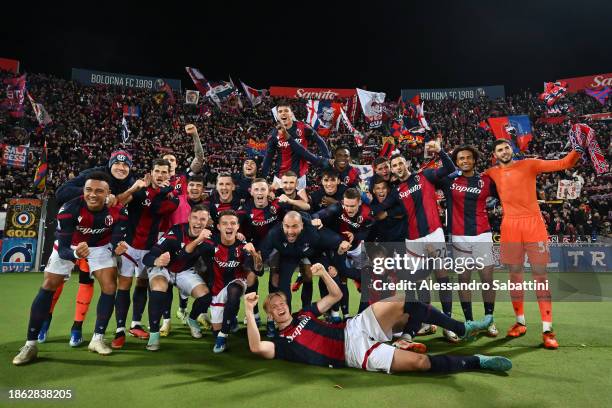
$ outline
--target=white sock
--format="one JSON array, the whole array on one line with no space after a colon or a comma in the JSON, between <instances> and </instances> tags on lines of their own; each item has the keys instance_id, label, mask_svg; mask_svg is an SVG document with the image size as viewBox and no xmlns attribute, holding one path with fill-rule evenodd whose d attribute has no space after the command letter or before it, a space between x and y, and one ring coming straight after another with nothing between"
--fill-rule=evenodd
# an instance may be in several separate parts
<instances>
[{"instance_id":1,"label":"white sock","mask_svg":"<svg viewBox=\"0 0 612 408\"><path fill-rule=\"evenodd\" d=\"M517 323L519 323L523 325L527 325L526 324L525 316L523 315L517 315L516 318Z\"/></svg>"},{"instance_id":2,"label":"white sock","mask_svg":"<svg viewBox=\"0 0 612 408\"><path fill-rule=\"evenodd\" d=\"M125 332L125 327L119 327L116 329L116 333Z\"/></svg>"},{"instance_id":3,"label":"white sock","mask_svg":"<svg viewBox=\"0 0 612 408\"><path fill-rule=\"evenodd\" d=\"M163 319L163 324L170 323L171 319Z\"/></svg>"},{"instance_id":4,"label":"white sock","mask_svg":"<svg viewBox=\"0 0 612 408\"><path fill-rule=\"evenodd\" d=\"M553 331L552 330L552 322L547 322L543 321L542 323L543 327L543 332Z\"/></svg>"},{"instance_id":5,"label":"white sock","mask_svg":"<svg viewBox=\"0 0 612 408\"><path fill-rule=\"evenodd\" d=\"M35 340L27 340L25 344L27 346L35 346L37 343L37 341Z\"/></svg>"},{"instance_id":6,"label":"white sock","mask_svg":"<svg viewBox=\"0 0 612 408\"><path fill-rule=\"evenodd\" d=\"M336 311L332 310L331 312L331 316L334 317L339 317L340 315L339 311Z\"/></svg>"},{"instance_id":7,"label":"white sock","mask_svg":"<svg viewBox=\"0 0 612 408\"><path fill-rule=\"evenodd\" d=\"M94 333L92 338L92 342L93 341L103 340L104 336L103 334L98 333Z\"/></svg>"},{"instance_id":8,"label":"white sock","mask_svg":"<svg viewBox=\"0 0 612 408\"><path fill-rule=\"evenodd\" d=\"M139 321L133 321L132 320L131 325L130 327L133 328L139 325L141 325L141 322Z\"/></svg>"},{"instance_id":9,"label":"white sock","mask_svg":"<svg viewBox=\"0 0 612 408\"><path fill-rule=\"evenodd\" d=\"M220 331L218 334L219 337L225 337L223 338L227 337L227 334L224 333Z\"/></svg>"}]
</instances>

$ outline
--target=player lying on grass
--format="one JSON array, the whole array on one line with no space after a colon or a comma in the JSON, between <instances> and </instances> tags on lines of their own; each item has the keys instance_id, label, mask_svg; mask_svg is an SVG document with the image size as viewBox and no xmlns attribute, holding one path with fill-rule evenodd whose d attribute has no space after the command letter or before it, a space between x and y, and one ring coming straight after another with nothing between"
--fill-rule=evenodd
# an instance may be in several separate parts
<instances>
[{"instance_id":1,"label":"player lying on grass","mask_svg":"<svg viewBox=\"0 0 612 408\"><path fill-rule=\"evenodd\" d=\"M247 320L247 331L250 350L266 359L276 358L316 365L334 367L352 367L372 371L397 372L408 371L451 372L475 370L509 371L513 364L506 357L476 355L468 356L420 354L396 348L385 343L391 340L393 329L403 327L409 318L441 326L454 332L463 339L468 339L491 324L491 317L478 321L459 322L450 318L430 305L422 303L405 303L398 297L396 301L381 301L370 306L353 318L342 324L331 324L317 319L342 297L342 292L322 264L314 264L311 268L312 274L323 279L330 294L291 316L284 294L280 292L269 294L264 303L264 308L273 318L278 327L278 335L270 341L261 341L260 334L252 311L259 298L254 292L245 296L245 305Z\"/></svg>"}]
</instances>

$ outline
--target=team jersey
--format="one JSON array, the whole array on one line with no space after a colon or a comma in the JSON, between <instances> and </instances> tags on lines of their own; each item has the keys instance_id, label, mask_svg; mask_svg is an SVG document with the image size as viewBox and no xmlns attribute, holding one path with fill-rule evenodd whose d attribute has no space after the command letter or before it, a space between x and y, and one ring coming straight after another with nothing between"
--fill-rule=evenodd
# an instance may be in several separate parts
<instances>
[{"instance_id":1,"label":"team jersey","mask_svg":"<svg viewBox=\"0 0 612 408\"><path fill-rule=\"evenodd\" d=\"M250 190L252 182L254 178L248 178L241 173L235 173L231 175L233 180L236 186L236 190L240 195L242 197L250 197Z\"/></svg>"},{"instance_id":2,"label":"team jersey","mask_svg":"<svg viewBox=\"0 0 612 408\"><path fill-rule=\"evenodd\" d=\"M307 201L304 201L301 196L297 194L299 190L297 188L294 192L294 197L292 197L285 193L284 189L283 188L279 188L275 190L274 189L274 194L276 198L277 198L284 194L291 199L301 201L307 203ZM297 211L301 211L300 209L290 204L289 208Z\"/></svg>"},{"instance_id":3,"label":"team jersey","mask_svg":"<svg viewBox=\"0 0 612 408\"><path fill-rule=\"evenodd\" d=\"M175 273L179 273L189 269L194 268L196 263L200 257L206 255L206 249L200 243L192 253L187 253L184 248L198 237L189 236L189 223L182 223L174 226L166 233L159 240L143 258L143 264L150 267L154 266L155 259L159 257L162 253L167 252L170 254L170 261L166 268L169 272Z\"/></svg>"},{"instance_id":4,"label":"team jersey","mask_svg":"<svg viewBox=\"0 0 612 408\"><path fill-rule=\"evenodd\" d=\"M157 241L163 219L171 214L178 208L179 202L178 196L174 195L174 190L172 186L159 189L148 187L140 190L133 194L133 200L129 203L130 219L130 225L128 242L134 249L149 249Z\"/></svg>"},{"instance_id":5,"label":"team jersey","mask_svg":"<svg viewBox=\"0 0 612 408\"><path fill-rule=\"evenodd\" d=\"M238 212L242 232L247 238L251 239L256 247L266 237L270 229L279 222L290 209L288 205L279 203L278 198L263 208L257 208L252 200L248 201Z\"/></svg>"},{"instance_id":6,"label":"team jersey","mask_svg":"<svg viewBox=\"0 0 612 408\"><path fill-rule=\"evenodd\" d=\"M312 193L310 194L311 206L311 212L316 212L326 207L326 206L322 205L323 198L326 197L331 198L339 202L342 200L345 189L346 191L346 186L339 184L335 194L331 195L331 196L326 193L324 188L320 188Z\"/></svg>"},{"instance_id":7,"label":"team jersey","mask_svg":"<svg viewBox=\"0 0 612 408\"><path fill-rule=\"evenodd\" d=\"M486 201L488 197L497 195L495 185L489 176L476 173L473 177L460 176L454 179L446 177L439 179L438 185L442 188L446 199L447 215L447 225L448 229L452 235L469 236L474 236L491 231L486 208Z\"/></svg>"},{"instance_id":8,"label":"team jersey","mask_svg":"<svg viewBox=\"0 0 612 408\"><path fill-rule=\"evenodd\" d=\"M313 215L313 219L321 219L324 225L336 232L341 236L348 240L343 232L349 232L353 234L353 240L351 244L351 249L357 248L361 242L367 238L375 221L372 215L370 207L362 203L354 216L350 217L340 204L336 203L326 208L321 210Z\"/></svg>"},{"instance_id":9,"label":"team jersey","mask_svg":"<svg viewBox=\"0 0 612 408\"><path fill-rule=\"evenodd\" d=\"M387 216L385 219L376 221L372 229L369 240L381 242L399 242L404 240L407 235L407 223L405 219L406 215L401 206L393 206L393 198L388 195L382 203L378 201L378 197L374 196L370 206L374 215L378 214L382 212L387 212Z\"/></svg>"},{"instance_id":10,"label":"team jersey","mask_svg":"<svg viewBox=\"0 0 612 408\"><path fill-rule=\"evenodd\" d=\"M75 260L71 246L76 246L81 242L86 242L89 247L100 247L110 243L115 247L124 238L127 231L128 215L127 209L120 204L112 207L105 206L102 210L94 212L88 209L86 202L82 196L70 200L61 207L57 216L56 238L58 242L58 253L61 258L67 260Z\"/></svg>"},{"instance_id":11,"label":"team jersey","mask_svg":"<svg viewBox=\"0 0 612 408\"><path fill-rule=\"evenodd\" d=\"M436 188L434 184L440 179L455 171L455 167L451 160L445 152L441 150L440 157L442 159L443 167L438 169L426 169L421 172L411 174L405 181L401 182L391 191L390 195L393 201L401 203L406 215L407 229L407 239L412 240L423 237L442 227L438 210Z\"/></svg>"},{"instance_id":12,"label":"team jersey","mask_svg":"<svg viewBox=\"0 0 612 408\"><path fill-rule=\"evenodd\" d=\"M346 323L334 324L328 323L318 319L321 314L314 302L313 304L293 314L293 319L291 323L277 334L272 340L275 346L275 353L274 358L314 365L334 367L345 367L344 328Z\"/></svg>"},{"instance_id":13,"label":"team jersey","mask_svg":"<svg viewBox=\"0 0 612 408\"><path fill-rule=\"evenodd\" d=\"M340 181L342 185L348 188L358 186L360 179L360 173L358 169L352 166L348 165L342 172L338 170L339 174Z\"/></svg>"},{"instance_id":14,"label":"team jersey","mask_svg":"<svg viewBox=\"0 0 612 408\"><path fill-rule=\"evenodd\" d=\"M276 154L276 162L274 170L274 175L280 177L287 171L292 170L300 177L308 172L310 162L321 166L323 158L329 158L330 154L329 150L324 140L309 126L303 122L299 121L294 121L292 127L287 130L290 136L287 140L279 138L278 130L276 128L272 130L267 142L267 148L262 167L262 177L268 177L272 160ZM316 143L322 158L317 156L310 152L307 148L314 143Z\"/></svg>"},{"instance_id":15,"label":"team jersey","mask_svg":"<svg viewBox=\"0 0 612 408\"><path fill-rule=\"evenodd\" d=\"M537 216L541 215L537 201L536 190L536 177L539 173L559 171L573 167L580 157L579 153L572 151L565 158L558 160L527 159L513 162L510 166L504 167L499 166L487 169L484 173L492 178L495 183L503 208L503 217L514 217Z\"/></svg>"},{"instance_id":16,"label":"team jersey","mask_svg":"<svg viewBox=\"0 0 612 408\"><path fill-rule=\"evenodd\" d=\"M239 194L234 191L232 195L232 199L227 203L222 202L218 193L214 191L211 197L208 205L210 216L214 223L216 224L218 220L218 214L223 211L230 210L238 211L243 203L243 197Z\"/></svg>"},{"instance_id":17,"label":"team jersey","mask_svg":"<svg viewBox=\"0 0 612 408\"><path fill-rule=\"evenodd\" d=\"M244 248L245 243L238 241L229 246L222 244L220 237L215 237L211 240L206 240L200 245L204 254L204 259L207 263L209 272L207 284L211 290L212 295L216 296L223 288L236 279L246 279L249 272L254 270L252 257Z\"/></svg>"},{"instance_id":18,"label":"team jersey","mask_svg":"<svg viewBox=\"0 0 612 408\"><path fill-rule=\"evenodd\" d=\"M125 180L119 180L114 177L107 166L102 166L84 170L75 177L67 181L58 188L55 194L56 199L59 206L75 198L83 195L83 189L89 175L94 172L100 172L108 174L110 178L110 182L109 185L111 194L116 195L123 193L131 187L135 183L135 178L130 174Z\"/></svg>"},{"instance_id":19,"label":"team jersey","mask_svg":"<svg viewBox=\"0 0 612 408\"><path fill-rule=\"evenodd\" d=\"M179 195L186 195L187 193L187 187L188 183L186 174L181 173L180 174L176 174L170 177L170 185L176 190L176 194Z\"/></svg>"},{"instance_id":20,"label":"team jersey","mask_svg":"<svg viewBox=\"0 0 612 408\"><path fill-rule=\"evenodd\" d=\"M300 260L304 258L308 258L314 263L313 259L318 259L326 250L337 250L340 244L344 240L336 233L326 228L318 230L311 225L309 226L305 220L303 229L294 242L289 242L286 237L280 224L272 228L267 236L260 244L260 250L262 255L262 259L267 259L275 248L282 258L291 258L294 260Z\"/></svg>"}]
</instances>

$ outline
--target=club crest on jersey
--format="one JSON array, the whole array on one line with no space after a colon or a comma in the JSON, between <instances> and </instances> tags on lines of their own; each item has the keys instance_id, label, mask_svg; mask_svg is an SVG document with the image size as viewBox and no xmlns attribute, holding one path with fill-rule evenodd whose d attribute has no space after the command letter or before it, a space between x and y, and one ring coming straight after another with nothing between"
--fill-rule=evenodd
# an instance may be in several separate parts
<instances>
[{"instance_id":1,"label":"club crest on jersey","mask_svg":"<svg viewBox=\"0 0 612 408\"><path fill-rule=\"evenodd\" d=\"M419 183L420 181L420 177L417 173L414 178L416 183Z\"/></svg>"},{"instance_id":2,"label":"club crest on jersey","mask_svg":"<svg viewBox=\"0 0 612 408\"><path fill-rule=\"evenodd\" d=\"M105 225L108 226L109 226L113 225L114 221L113 217L111 215L107 215L105 218Z\"/></svg>"},{"instance_id":3,"label":"club crest on jersey","mask_svg":"<svg viewBox=\"0 0 612 408\"><path fill-rule=\"evenodd\" d=\"M478 182L478 186L481 190L484 186L484 181L481 179L480 178Z\"/></svg>"},{"instance_id":4,"label":"club crest on jersey","mask_svg":"<svg viewBox=\"0 0 612 408\"><path fill-rule=\"evenodd\" d=\"M78 216L77 219L79 223L81 222L82 218L82 216Z\"/></svg>"}]
</instances>

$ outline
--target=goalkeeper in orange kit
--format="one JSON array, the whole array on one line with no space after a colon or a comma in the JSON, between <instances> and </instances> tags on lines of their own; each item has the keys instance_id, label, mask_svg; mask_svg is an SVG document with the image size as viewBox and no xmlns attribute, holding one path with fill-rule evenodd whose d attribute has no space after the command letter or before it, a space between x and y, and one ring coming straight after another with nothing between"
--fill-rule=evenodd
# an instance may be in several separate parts
<instances>
[{"instance_id":1,"label":"goalkeeper in orange kit","mask_svg":"<svg viewBox=\"0 0 612 408\"><path fill-rule=\"evenodd\" d=\"M508 265L511 283L523 282L523 265L526 252L531 265L533 279L540 284L547 281L546 266L550 258L547 244L548 240L548 233L537 202L536 191L536 176L541 173L559 171L573 167L580 157L580 153L572 151L565 158L558 160L527 159L513 162L513 150L508 139L499 139L494 142L493 154L499 165L484 172L494 180L503 208L503 217L501 227L501 262ZM550 290L536 290L543 327L543 346L550 349L557 349L559 345L552 328L552 307ZM524 313L523 290L514 290L510 293L517 321L507 332L508 337L518 337L526 333L526 323Z\"/></svg>"}]
</instances>

